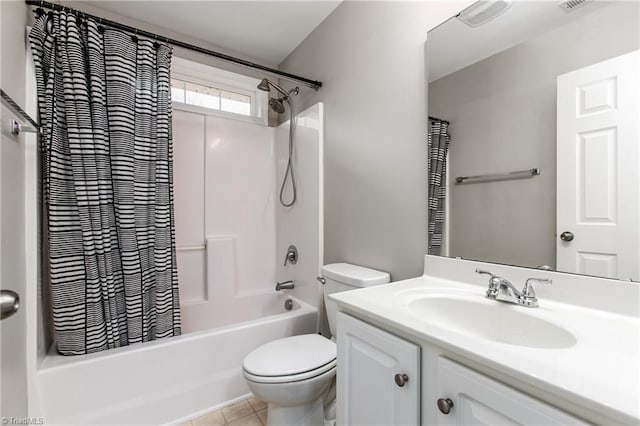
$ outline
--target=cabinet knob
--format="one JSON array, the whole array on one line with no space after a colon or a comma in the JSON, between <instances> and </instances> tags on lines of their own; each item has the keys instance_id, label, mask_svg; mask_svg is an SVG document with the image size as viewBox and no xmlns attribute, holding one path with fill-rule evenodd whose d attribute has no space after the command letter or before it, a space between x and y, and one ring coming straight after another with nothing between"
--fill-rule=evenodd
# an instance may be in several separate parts
<instances>
[{"instance_id":1,"label":"cabinet knob","mask_svg":"<svg viewBox=\"0 0 640 426\"><path fill-rule=\"evenodd\" d=\"M409 381L409 378L407 374L397 374L394 376L394 380L396 384L400 387L402 387L406 384L405 383Z\"/></svg>"},{"instance_id":2,"label":"cabinet knob","mask_svg":"<svg viewBox=\"0 0 640 426\"><path fill-rule=\"evenodd\" d=\"M441 412L446 415L449 414L454 405L453 401L449 398L441 398L437 400L437 406L440 411Z\"/></svg>"}]
</instances>

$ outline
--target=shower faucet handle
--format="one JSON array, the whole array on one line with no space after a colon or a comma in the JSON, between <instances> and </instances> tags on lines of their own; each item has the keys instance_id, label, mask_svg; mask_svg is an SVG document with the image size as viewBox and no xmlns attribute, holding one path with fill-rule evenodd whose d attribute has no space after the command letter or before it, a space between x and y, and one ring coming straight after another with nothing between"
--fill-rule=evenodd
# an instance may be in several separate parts
<instances>
[{"instance_id":1,"label":"shower faucet handle","mask_svg":"<svg viewBox=\"0 0 640 426\"><path fill-rule=\"evenodd\" d=\"M296 264L298 260L298 253L297 249L294 245L290 245L287 250L283 266L287 266L287 263Z\"/></svg>"}]
</instances>

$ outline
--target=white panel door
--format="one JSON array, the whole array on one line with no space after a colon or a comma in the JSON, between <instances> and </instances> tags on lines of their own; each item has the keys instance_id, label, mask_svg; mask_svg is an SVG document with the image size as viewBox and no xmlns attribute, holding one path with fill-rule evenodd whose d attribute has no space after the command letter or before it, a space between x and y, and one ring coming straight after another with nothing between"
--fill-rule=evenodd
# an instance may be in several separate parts
<instances>
[{"instance_id":1,"label":"white panel door","mask_svg":"<svg viewBox=\"0 0 640 426\"><path fill-rule=\"evenodd\" d=\"M342 313L338 313L337 326L338 363L337 368L337 424L346 426L405 425L418 425L420 421L420 364L420 347L416 345ZM395 375L405 375L398 385Z\"/></svg>"},{"instance_id":2,"label":"white panel door","mask_svg":"<svg viewBox=\"0 0 640 426\"><path fill-rule=\"evenodd\" d=\"M639 139L640 99L640 50L630 53L559 76L557 86L557 270L615 278L640 280L640 143Z\"/></svg>"},{"instance_id":3,"label":"white panel door","mask_svg":"<svg viewBox=\"0 0 640 426\"><path fill-rule=\"evenodd\" d=\"M459 365L445 358L438 358L437 389L438 398L448 402L438 404L438 401L433 401L433 405L429 404L429 409L438 410L437 425L544 425L548 426L557 425L585 425L586 423L536 399L530 397L491 379ZM444 405L444 411L439 409L440 405Z\"/></svg>"},{"instance_id":4,"label":"white panel door","mask_svg":"<svg viewBox=\"0 0 640 426\"><path fill-rule=\"evenodd\" d=\"M24 222L25 212L24 207L25 197L23 193L25 189L24 172L24 148L25 140L24 133L17 137L11 134L9 124L14 115L2 106L0 110L0 231L1 238L0 253L0 291L7 306L13 306L13 298L16 294L21 298L19 310L15 314L0 321L0 416L8 422L14 417L18 421L27 415L27 368L25 352L27 348L26 339L27 329L25 271L25 249L26 239ZM20 91L9 87L15 93Z\"/></svg>"}]
</instances>

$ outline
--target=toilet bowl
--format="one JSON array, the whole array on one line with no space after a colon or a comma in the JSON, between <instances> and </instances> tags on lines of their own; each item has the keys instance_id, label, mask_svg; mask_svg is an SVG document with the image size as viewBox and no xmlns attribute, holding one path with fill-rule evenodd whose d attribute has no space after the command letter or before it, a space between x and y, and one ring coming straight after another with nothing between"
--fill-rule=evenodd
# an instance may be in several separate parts
<instances>
[{"instance_id":1,"label":"toilet bowl","mask_svg":"<svg viewBox=\"0 0 640 426\"><path fill-rule=\"evenodd\" d=\"M322 397L336 375L336 348L334 342L315 334L308 334L279 339L261 346L246 357L243 366L243 374L249 387L256 397L269 404L268 417L268 425L321 425L324 419Z\"/></svg>"},{"instance_id":2,"label":"toilet bowl","mask_svg":"<svg viewBox=\"0 0 640 426\"><path fill-rule=\"evenodd\" d=\"M336 343L318 334L306 334L279 339L265 344L256 349L245 358L243 365L243 374L251 391L260 399L268 403L267 426L323 426L325 419L323 398L333 383L336 373ZM326 297L332 293L387 283L391 280L389 274L371 269L344 263L338 263L323 266L322 270L324 299L331 333L335 333L335 321L336 305Z\"/></svg>"}]
</instances>

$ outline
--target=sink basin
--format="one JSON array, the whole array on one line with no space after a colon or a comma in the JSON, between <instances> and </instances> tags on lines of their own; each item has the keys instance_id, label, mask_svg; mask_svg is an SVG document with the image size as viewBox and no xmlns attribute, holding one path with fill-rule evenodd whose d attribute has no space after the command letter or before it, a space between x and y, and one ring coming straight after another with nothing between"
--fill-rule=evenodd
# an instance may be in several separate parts
<instances>
[{"instance_id":1,"label":"sink basin","mask_svg":"<svg viewBox=\"0 0 640 426\"><path fill-rule=\"evenodd\" d=\"M507 344L536 348L558 349L571 347L576 344L576 338L571 332L560 326L551 322L529 314L524 311L529 308L488 300L477 295L477 301L474 297L456 296L427 296L412 300L408 304L409 311L415 316L440 328L450 329L459 333Z\"/></svg>"}]
</instances>

